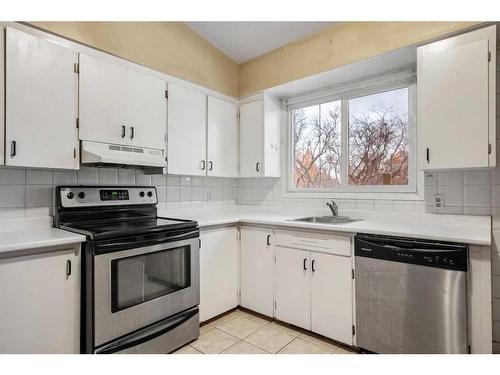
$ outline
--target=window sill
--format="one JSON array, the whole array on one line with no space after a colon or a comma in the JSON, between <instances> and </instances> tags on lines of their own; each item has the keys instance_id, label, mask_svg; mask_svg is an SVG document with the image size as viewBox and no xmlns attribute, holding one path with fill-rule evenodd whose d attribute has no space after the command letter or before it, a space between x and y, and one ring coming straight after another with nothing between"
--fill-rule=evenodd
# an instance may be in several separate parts
<instances>
[{"instance_id":1,"label":"window sill","mask_svg":"<svg viewBox=\"0 0 500 375\"><path fill-rule=\"evenodd\" d=\"M356 199L363 200L361 199L380 200L399 200L422 201L424 200L423 191L421 195L417 192L343 192L327 191L323 192L313 191L308 192L300 191L293 191L290 190L282 192L282 198L307 198L350 199Z\"/></svg>"}]
</instances>

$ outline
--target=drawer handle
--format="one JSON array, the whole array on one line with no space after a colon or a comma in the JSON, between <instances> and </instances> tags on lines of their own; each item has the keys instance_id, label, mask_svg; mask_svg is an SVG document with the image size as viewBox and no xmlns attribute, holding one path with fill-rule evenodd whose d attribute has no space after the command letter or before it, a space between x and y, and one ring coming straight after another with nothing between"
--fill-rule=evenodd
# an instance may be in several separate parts
<instances>
[{"instance_id":1,"label":"drawer handle","mask_svg":"<svg viewBox=\"0 0 500 375\"><path fill-rule=\"evenodd\" d=\"M304 258L303 261L303 270L306 271L307 271L306 262L307 262L307 258Z\"/></svg>"}]
</instances>

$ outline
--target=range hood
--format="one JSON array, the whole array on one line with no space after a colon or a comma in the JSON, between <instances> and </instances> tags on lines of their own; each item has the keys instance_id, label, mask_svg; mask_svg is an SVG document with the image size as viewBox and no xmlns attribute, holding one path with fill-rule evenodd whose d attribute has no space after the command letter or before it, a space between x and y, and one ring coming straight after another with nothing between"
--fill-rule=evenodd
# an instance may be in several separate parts
<instances>
[{"instance_id":1,"label":"range hood","mask_svg":"<svg viewBox=\"0 0 500 375\"><path fill-rule=\"evenodd\" d=\"M113 165L140 167L158 167L163 168L167 166L165 159L164 150L146 148L134 146L120 145L86 141L81 141L81 164L86 165L100 166Z\"/></svg>"}]
</instances>

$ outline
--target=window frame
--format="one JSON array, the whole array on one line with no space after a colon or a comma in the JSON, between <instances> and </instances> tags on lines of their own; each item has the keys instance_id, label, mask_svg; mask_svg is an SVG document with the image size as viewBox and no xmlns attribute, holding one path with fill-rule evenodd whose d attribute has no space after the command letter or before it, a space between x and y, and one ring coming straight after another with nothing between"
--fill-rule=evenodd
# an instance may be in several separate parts
<instances>
[{"instance_id":1,"label":"window frame","mask_svg":"<svg viewBox=\"0 0 500 375\"><path fill-rule=\"evenodd\" d=\"M285 103L286 148L285 146L286 158L283 189L283 197L329 197L334 196L344 198L371 198L420 200L423 182L423 173L417 169L417 149L416 112L416 78L414 72L407 73L385 76L369 81L361 81L354 84L344 85L339 88L306 95L296 100L288 99ZM408 166L408 185L348 185L348 141L349 119L348 100L360 97L395 90L408 87L408 127L409 143ZM293 183L294 163L293 126L292 110L341 100L341 184L337 187L325 189L319 188L296 188Z\"/></svg>"}]
</instances>

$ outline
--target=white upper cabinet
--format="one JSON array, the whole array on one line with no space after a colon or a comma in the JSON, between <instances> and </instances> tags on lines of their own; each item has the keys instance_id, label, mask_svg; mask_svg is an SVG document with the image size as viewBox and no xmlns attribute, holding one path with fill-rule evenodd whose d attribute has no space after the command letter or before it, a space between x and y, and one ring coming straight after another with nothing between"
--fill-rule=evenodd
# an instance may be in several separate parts
<instances>
[{"instance_id":1,"label":"white upper cabinet","mask_svg":"<svg viewBox=\"0 0 500 375\"><path fill-rule=\"evenodd\" d=\"M165 150L166 114L165 81L161 79L129 69L123 66L86 55L80 54L80 140L128 145Z\"/></svg>"},{"instance_id":2,"label":"white upper cabinet","mask_svg":"<svg viewBox=\"0 0 500 375\"><path fill-rule=\"evenodd\" d=\"M167 145L168 165L168 173L172 174L191 175L199 176L206 175L207 166L206 153L206 124L207 98L205 94L169 83L168 86L168 141Z\"/></svg>"},{"instance_id":3,"label":"white upper cabinet","mask_svg":"<svg viewBox=\"0 0 500 375\"><path fill-rule=\"evenodd\" d=\"M11 166L24 166L46 168L79 169L78 142L76 123L78 111L78 78L73 66L79 60L76 52L9 27L6 30L6 88L5 129L6 157L5 164Z\"/></svg>"},{"instance_id":4,"label":"white upper cabinet","mask_svg":"<svg viewBox=\"0 0 500 375\"><path fill-rule=\"evenodd\" d=\"M127 129L128 75L125 67L82 54L80 54L80 97L79 101L80 105L79 123L80 122L79 136L81 140L118 144L124 143L127 135Z\"/></svg>"},{"instance_id":5,"label":"white upper cabinet","mask_svg":"<svg viewBox=\"0 0 500 375\"><path fill-rule=\"evenodd\" d=\"M271 177L280 177L280 106L267 96L260 95L255 98L247 99L240 104L240 177L256 177L260 176Z\"/></svg>"},{"instance_id":6,"label":"white upper cabinet","mask_svg":"<svg viewBox=\"0 0 500 375\"><path fill-rule=\"evenodd\" d=\"M417 123L420 164L423 169L434 170L445 169L491 167L496 166L495 123L496 47L496 26L484 28L417 48Z\"/></svg>"},{"instance_id":7,"label":"white upper cabinet","mask_svg":"<svg viewBox=\"0 0 500 375\"><path fill-rule=\"evenodd\" d=\"M165 92L166 88L166 82L161 79L128 69L127 125L129 126L127 135L129 140L133 145L137 146L164 150L166 146L167 114L167 104Z\"/></svg>"},{"instance_id":8,"label":"white upper cabinet","mask_svg":"<svg viewBox=\"0 0 500 375\"><path fill-rule=\"evenodd\" d=\"M226 177L238 177L237 165L238 161L238 137L237 108L236 104L220 99L208 95L207 108L207 175L211 176Z\"/></svg>"}]
</instances>

